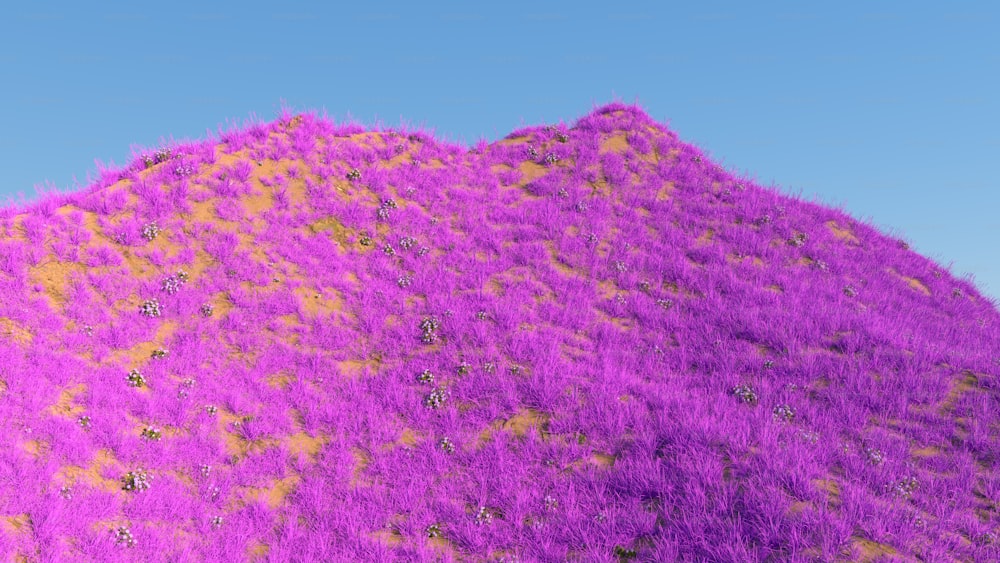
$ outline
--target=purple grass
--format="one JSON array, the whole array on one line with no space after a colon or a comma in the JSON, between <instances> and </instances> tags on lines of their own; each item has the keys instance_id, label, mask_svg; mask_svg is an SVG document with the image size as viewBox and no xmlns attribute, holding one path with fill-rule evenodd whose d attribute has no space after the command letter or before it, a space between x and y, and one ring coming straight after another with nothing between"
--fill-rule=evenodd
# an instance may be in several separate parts
<instances>
[{"instance_id":1,"label":"purple grass","mask_svg":"<svg viewBox=\"0 0 1000 563\"><path fill-rule=\"evenodd\" d=\"M1000 456L1000 320L995 302L902 242L838 210L799 200L724 170L636 107L613 102L572 124L519 129L500 142L465 148L444 143L421 131L373 130L303 113L220 131L217 139L137 151L133 162L74 194L45 193L39 202L8 207L0 216L0 500L0 553L10 560L169 560L673 561L997 560L1000 556L1000 483L994 467Z\"/></svg>"}]
</instances>

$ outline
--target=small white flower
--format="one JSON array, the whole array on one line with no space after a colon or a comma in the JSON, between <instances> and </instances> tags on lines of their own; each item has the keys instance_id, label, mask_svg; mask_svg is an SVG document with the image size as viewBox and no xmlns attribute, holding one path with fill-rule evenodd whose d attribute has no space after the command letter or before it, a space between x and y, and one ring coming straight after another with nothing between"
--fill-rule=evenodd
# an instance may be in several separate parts
<instances>
[{"instance_id":1,"label":"small white flower","mask_svg":"<svg viewBox=\"0 0 1000 563\"><path fill-rule=\"evenodd\" d=\"M492 522L493 518L493 514L488 508L481 506L476 516L475 521L477 525L488 524Z\"/></svg>"},{"instance_id":2,"label":"small white flower","mask_svg":"<svg viewBox=\"0 0 1000 563\"><path fill-rule=\"evenodd\" d=\"M157 237L160 232L160 228L159 228L155 222L144 225L142 229L142 236L148 241L152 241Z\"/></svg>"}]
</instances>

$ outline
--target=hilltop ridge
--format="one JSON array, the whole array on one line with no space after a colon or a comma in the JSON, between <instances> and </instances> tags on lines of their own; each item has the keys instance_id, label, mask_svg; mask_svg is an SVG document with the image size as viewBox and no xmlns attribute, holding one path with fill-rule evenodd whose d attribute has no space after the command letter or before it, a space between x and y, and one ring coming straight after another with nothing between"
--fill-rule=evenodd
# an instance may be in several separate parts
<instances>
[{"instance_id":1,"label":"hilltop ridge","mask_svg":"<svg viewBox=\"0 0 1000 563\"><path fill-rule=\"evenodd\" d=\"M462 147L406 130L371 131L301 113L225 132L215 139L147 150L121 169L107 169L85 190L0 210L0 468L0 554L20 560L212 560L242 554L249 559L485 561L767 560L986 560L997 559L1000 341L997 304L897 239L840 211L799 200L725 170L637 107L616 103L597 108L574 123L520 128L497 142Z\"/></svg>"}]
</instances>

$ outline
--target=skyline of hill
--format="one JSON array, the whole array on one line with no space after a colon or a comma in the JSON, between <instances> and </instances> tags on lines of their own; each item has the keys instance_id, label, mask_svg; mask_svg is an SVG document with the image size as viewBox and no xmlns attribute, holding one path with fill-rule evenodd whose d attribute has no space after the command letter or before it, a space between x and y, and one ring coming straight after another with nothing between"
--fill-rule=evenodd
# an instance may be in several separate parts
<instances>
[{"instance_id":1,"label":"skyline of hill","mask_svg":"<svg viewBox=\"0 0 1000 563\"><path fill-rule=\"evenodd\" d=\"M500 141L460 148L418 131L365 129L300 114L145 153L121 169L107 169L86 189L0 210L0 418L4 426L0 553L25 560L212 560L239 552L252 559L487 561L768 560L995 560L998 553L997 396L1000 356L997 303L900 240L837 210L782 194L724 170L637 107L612 102L573 123L519 128Z\"/></svg>"}]
</instances>

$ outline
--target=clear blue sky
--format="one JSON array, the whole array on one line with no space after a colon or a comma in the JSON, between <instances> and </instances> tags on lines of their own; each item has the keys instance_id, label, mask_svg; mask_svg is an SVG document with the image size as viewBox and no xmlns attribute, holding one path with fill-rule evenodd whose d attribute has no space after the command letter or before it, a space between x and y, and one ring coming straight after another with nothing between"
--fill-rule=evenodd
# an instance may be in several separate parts
<instances>
[{"instance_id":1,"label":"clear blue sky","mask_svg":"<svg viewBox=\"0 0 1000 563\"><path fill-rule=\"evenodd\" d=\"M350 116L364 124L424 126L444 139L470 145L483 138L493 141L519 126L572 120L609 101L639 102L647 112L733 170L846 211L912 241L914 249L961 274L972 273L984 294L1000 298L1000 189L994 164L1000 161L1000 41L1000 9L996 2L841 2L810 6L800 2L503 2L480 6L469 2L351 4L318 2L241 2L228 5L176 1L165 3L51 3L37 7L24 3L6 8L0 24L0 197L35 199L36 184L70 191L96 171L95 161L124 164L134 145L152 147L167 139L201 139L207 132L252 116L271 121L284 103L296 110L323 110L339 122Z\"/></svg>"}]
</instances>

